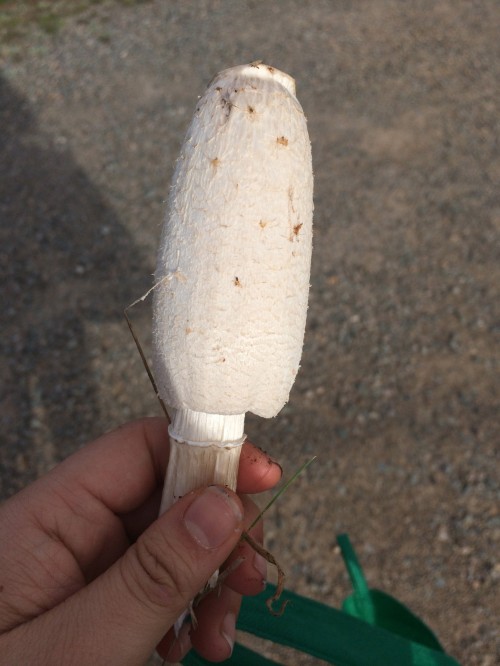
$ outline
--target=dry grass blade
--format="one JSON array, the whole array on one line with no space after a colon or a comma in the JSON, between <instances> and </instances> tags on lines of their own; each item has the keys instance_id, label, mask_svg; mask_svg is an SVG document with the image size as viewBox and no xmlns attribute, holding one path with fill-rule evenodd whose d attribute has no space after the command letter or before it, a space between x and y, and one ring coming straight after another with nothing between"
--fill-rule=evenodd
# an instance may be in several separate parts
<instances>
[{"instance_id":1,"label":"dry grass blade","mask_svg":"<svg viewBox=\"0 0 500 666\"><path fill-rule=\"evenodd\" d=\"M273 603L279 600L284 588L285 578L285 573L273 555L260 544L246 533L241 537L248 542L251 547L263 557L269 563L276 567L278 578L275 593L265 602L271 614L275 616L281 616L284 612L288 601L283 602L279 610L277 611L273 609Z\"/></svg>"},{"instance_id":2,"label":"dry grass blade","mask_svg":"<svg viewBox=\"0 0 500 666\"><path fill-rule=\"evenodd\" d=\"M265 602L271 614L275 616L282 616L288 602L283 602L278 612L273 609L273 603L279 600L284 588L285 578L285 573L273 555L260 544L251 537L248 533L262 518L264 514L312 463L317 458L314 456L309 460L305 462L291 477L268 503L244 533L241 538L246 540L252 548L262 556L268 562L276 567L278 578L275 593Z\"/></svg>"},{"instance_id":3,"label":"dry grass blade","mask_svg":"<svg viewBox=\"0 0 500 666\"><path fill-rule=\"evenodd\" d=\"M307 461L293 474L273 497L263 509L247 529L247 533L261 520L264 514L281 496L312 463L316 460L317 456L313 456L312 458Z\"/></svg>"},{"instance_id":4,"label":"dry grass blade","mask_svg":"<svg viewBox=\"0 0 500 666\"><path fill-rule=\"evenodd\" d=\"M143 364L155 393L157 398L166 417L170 419L165 405L159 394L156 383L153 376L146 358L143 352L142 347L135 333L131 322L128 315L128 310L134 306L137 303L144 299L139 299L123 310L124 314L130 332L135 343Z\"/></svg>"}]
</instances>

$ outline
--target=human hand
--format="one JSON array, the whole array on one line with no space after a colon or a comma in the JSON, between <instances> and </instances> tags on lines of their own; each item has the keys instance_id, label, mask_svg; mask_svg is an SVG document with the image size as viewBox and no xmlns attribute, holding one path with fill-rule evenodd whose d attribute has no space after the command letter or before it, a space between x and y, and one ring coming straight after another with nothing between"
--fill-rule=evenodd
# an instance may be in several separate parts
<instances>
[{"instance_id":1,"label":"human hand","mask_svg":"<svg viewBox=\"0 0 500 666\"><path fill-rule=\"evenodd\" d=\"M0 664L86 666L143 665L156 646L161 657L176 662L193 646L207 659L219 661L230 657L235 625L242 595L261 592L265 578L265 562L239 537L258 513L252 501L215 485L183 496L168 512L157 518L168 453L167 425L164 419L144 419L119 428L90 444L0 506ZM250 443L243 444L238 481L238 492L253 493L272 488L281 478L280 467ZM217 568L238 558L245 559L224 581L220 594L209 594L196 609L198 625L195 630L184 624L176 640L171 626ZM262 521L250 532L254 539L262 540Z\"/></svg>"}]
</instances>

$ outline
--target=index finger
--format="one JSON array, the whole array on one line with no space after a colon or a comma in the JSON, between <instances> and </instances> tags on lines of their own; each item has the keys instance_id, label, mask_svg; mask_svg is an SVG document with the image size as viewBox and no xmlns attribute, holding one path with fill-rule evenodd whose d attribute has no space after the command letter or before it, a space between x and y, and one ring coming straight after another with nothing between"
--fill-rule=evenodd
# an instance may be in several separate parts
<instances>
[{"instance_id":1,"label":"index finger","mask_svg":"<svg viewBox=\"0 0 500 666\"><path fill-rule=\"evenodd\" d=\"M168 421L162 418L146 418L125 425L101 437L89 444L55 468L49 473L49 477L57 475L66 487L82 487L98 499L114 513L127 513L143 504L163 483L169 454ZM244 442L242 449L238 479L238 491L246 493L256 493L273 487L281 477L281 467L262 451L249 442Z\"/></svg>"}]
</instances>

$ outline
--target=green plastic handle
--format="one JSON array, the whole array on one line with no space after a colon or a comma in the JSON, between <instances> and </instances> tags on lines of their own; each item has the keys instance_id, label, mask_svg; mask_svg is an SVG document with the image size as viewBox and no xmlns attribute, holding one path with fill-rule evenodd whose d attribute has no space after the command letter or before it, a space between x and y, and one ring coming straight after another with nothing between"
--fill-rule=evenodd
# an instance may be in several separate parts
<instances>
[{"instance_id":1,"label":"green plastic handle","mask_svg":"<svg viewBox=\"0 0 500 666\"><path fill-rule=\"evenodd\" d=\"M445 652L437 638L428 626L405 606L397 600L384 592L374 589L369 589L362 569L347 535L343 534L336 538L353 587L354 593L344 600L342 608L345 612L374 626L385 629L393 633L440 652Z\"/></svg>"},{"instance_id":2,"label":"green plastic handle","mask_svg":"<svg viewBox=\"0 0 500 666\"><path fill-rule=\"evenodd\" d=\"M444 652L436 637L426 625L402 604L385 593L368 588L364 575L347 536L342 534L338 539L342 554L353 584L354 592L344 603L343 610L334 609L319 602L285 590L280 598L280 602L287 601L287 606L282 616L273 616L268 612L265 602L275 590L275 586L270 585L258 596L244 598L237 626L240 630L311 655L336 666L459 666L458 662ZM231 666L280 666L276 663L237 643L231 658L221 663ZM185 666L210 666L208 662L191 651L182 662Z\"/></svg>"},{"instance_id":3,"label":"green plastic handle","mask_svg":"<svg viewBox=\"0 0 500 666\"><path fill-rule=\"evenodd\" d=\"M367 623L343 612L285 590L281 599L290 601L282 617L271 616L264 603L273 590L273 586L268 586L267 590L256 597L245 598L242 607L238 624L239 629L268 640L300 650L336 666L460 666L452 657ZM250 657L246 648L244 657L251 660L244 662L241 655L242 646L235 646L235 651L230 659L222 663L234 666L267 666L274 663L254 653ZM181 662L186 666L204 666L210 663L191 653Z\"/></svg>"}]
</instances>

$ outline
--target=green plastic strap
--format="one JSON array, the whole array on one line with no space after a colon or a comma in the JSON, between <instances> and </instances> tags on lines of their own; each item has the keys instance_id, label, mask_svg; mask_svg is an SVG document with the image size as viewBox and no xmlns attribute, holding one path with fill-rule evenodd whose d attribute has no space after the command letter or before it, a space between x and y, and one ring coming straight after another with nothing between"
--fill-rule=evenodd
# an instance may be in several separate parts
<instances>
[{"instance_id":1,"label":"green plastic strap","mask_svg":"<svg viewBox=\"0 0 500 666\"><path fill-rule=\"evenodd\" d=\"M343 559L349 575L354 592L358 597L369 597L369 589L363 571L347 534L342 534L337 536L337 542L340 548Z\"/></svg>"},{"instance_id":2,"label":"green plastic strap","mask_svg":"<svg viewBox=\"0 0 500 666\"><path fill-rule=\"evenodd\" d=\"M353 585L354 593L345 599L342 605L342 610L351 615L372 625L439 652L445 652L437 638L428 626L399 601L382 591L368 588L363 572L347 535L343 534L337 537L337 541L341 549L341 553Z\"/></svg>"},{"instance_id":3,"label":"green plastic strap","mask_svg":"<svg viewBox=\"0 0 500 666\"><path fill-rule=\"evenodd\" d=\"M271 616L265 606L265 601L274 590L274 586L268 585L267 589L258 596L244 598L238 622L238 629L309 654L337 666L460 666L452 657L373 626L346 613L288 591L284 592L280 600L289 602L282 617ZM233 666L242 666L240 649L244 649L245 655L254 660L246 663L256 666L267 662L257 662L258 655L247 655L250 651L236 645L233 657L222 663ZM210 663L196 656L197 661L190 661L196 657L191 653L181 662L187 666L204 666Z\"/></svg>"},{"instance_id":4,"label":"green plastic strap","mask_svg":"<svg viewBox=\"0 0 500 666\"><path fill-rule=\"evenodd\" d=\"M355 605L358 612L352 614L375 626L376 622L376 613L371 600L370 593L363 571L348 537L346 533L337 537L337 542L341 550L341 553L349 575L354 592ZM344 607L344 610L350 610Z\"/></svg>"},{"instance_id":5,"label":"green plastic strap","mask_svg":"<svg viewBox=\"0 0 500 666\"><path fill-rule=\"evenodd\" d=\"M277 588L271 584L258 596L244 598L238 622L238 629L314 656L336 666L459 666L458 662L446 654L433 633L422 621L400 602L382 591L369 589L362 569L347 535L340 535L337 539L355 592L345 600L341 611L286 590L281 595L280 602L289 602L282 616L273 616L267 610L265 602ZM246 647L236 644L231 658L222 663L233 666L280 666L275 662L253 652ZM186 666L205 666L211 664L192 652L182 662Z\"/></svg>"},{"instance_id":6,"label":"green plastic strap","mask_svg":"<svg viewBox=\"0 0 500 666\"><path fill-rule=\"evenodd\" d=\"M385 630L371 625L346 613L286 590L279 600L290 601L282 617L274 617L263 611L262 603L272 591L272 585L257 597L244 598L238 628L255 635L305 652L336 666L455 666L459 666L455 660L447 655Z\"/></svg>"}]
</instances>

